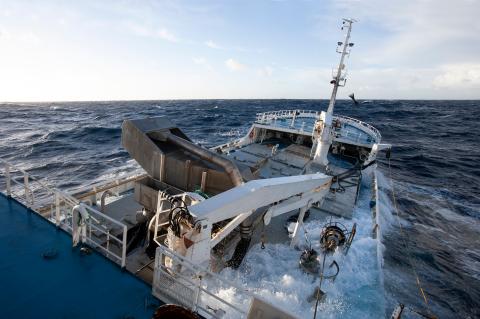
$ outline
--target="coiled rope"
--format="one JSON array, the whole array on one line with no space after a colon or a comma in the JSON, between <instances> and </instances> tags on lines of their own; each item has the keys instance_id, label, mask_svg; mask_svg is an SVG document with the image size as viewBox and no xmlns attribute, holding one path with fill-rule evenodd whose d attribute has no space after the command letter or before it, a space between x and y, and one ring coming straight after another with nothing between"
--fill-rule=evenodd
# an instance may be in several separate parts
<instances>
[{"instance_id":1,"label":"coiled rope","mask_svg":"<svg viewBox=\"0 0 480 319\"><path fill-rule=\"evenodd\" d=\"M402 240L406 250L408 259L413 271L416 281L417 286L425 304L428 313L428 317L420 313L424 317L433 319L437 317L431 314L430 308L427 296L426 296L424 288L423 288L412 256L408 247L408 244L406 240L406 234L401 223L399 215L399 211L396 197L394 184L393 181L391 165L390 154L387 154L389 171L389 179L390 177L392 195L395 212L396 219L402 236Z\"/></svg>"}]
</instances>

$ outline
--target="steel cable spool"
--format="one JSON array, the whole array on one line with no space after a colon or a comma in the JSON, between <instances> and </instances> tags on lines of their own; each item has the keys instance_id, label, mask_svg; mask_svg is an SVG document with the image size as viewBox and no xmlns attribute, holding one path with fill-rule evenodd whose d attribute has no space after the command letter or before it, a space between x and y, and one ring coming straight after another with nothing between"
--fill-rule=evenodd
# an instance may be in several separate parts
<instances>
[{"instance_id":1,"label":"steel cable spool","mask_svg":"<svg viewBox=\"0 0 480 319\"><path fill-rule=\"evenodd\" d=\"M340 223L330 223L325 225L322 231L320 238L320 243L323 249L328 252L333 252L337 247L341 246L345 243L346 239L346 235L348 232L346 228Z\"/></svg>"}]
</instances>

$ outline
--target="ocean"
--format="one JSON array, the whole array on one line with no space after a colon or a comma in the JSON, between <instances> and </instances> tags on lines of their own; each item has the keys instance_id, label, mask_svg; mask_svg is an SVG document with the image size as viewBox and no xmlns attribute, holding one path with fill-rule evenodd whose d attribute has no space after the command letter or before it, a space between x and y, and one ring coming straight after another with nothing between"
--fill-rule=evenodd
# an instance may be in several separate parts
<instances>
[{"instance_id":1,"label":"ocean","mask_svg":"<svg viewBox=\"0 0 480 319\"><path fill-rule=\"evenodd\" d=\"M397 222L393 217L391 175L398 203L400 221L406 235L408 250L413 258L431 309L440 318L480 318L480 101L429 101L381 100L365 101L357 105L345 100L339 100L334 113L358 118L375 126L381 131L384 143L392 144L391 172L384 154L379 154L380 185L385 197L385 214L390 216L383 227L384 269L387 308L391 310L396 303L403 303L422 310L423 301L419 293ZM244 135L258 112L286 109L326 109L328 102L324 100L170 100L164 101L63 102L47 103L0 103L0 157L11 162L62 189L69 190L112 176L124 174L137 170L138 166L120 145L121 123L125 119L153 116L167 116L195 141L207 147L216 145Z\"/></svg>"}]
</instances>

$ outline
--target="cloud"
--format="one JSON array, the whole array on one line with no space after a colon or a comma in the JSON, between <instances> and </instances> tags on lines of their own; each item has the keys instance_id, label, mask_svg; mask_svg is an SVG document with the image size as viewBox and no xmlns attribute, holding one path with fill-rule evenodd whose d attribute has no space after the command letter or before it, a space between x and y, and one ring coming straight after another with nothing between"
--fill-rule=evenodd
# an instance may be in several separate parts
<instances>
[{"instance_id":1,"label":"cloud","mask_svg":"<svg viewBox=\"0 0 480 319\"><path fill-rule=\"evenodd\" d=\"M212 70L213 69L212 67L204 57L195 57L191 60L196 64L202 66L208 69L208 70Z\"/></svg>"},{"instance_id":2,"label":"cloud","mask_svg":"<svg viewBox=\"0 0 480 319\"><path fill-rule=\"evenodd\" d=\"M180 42L180 39L167 29L163 27L159 28L155 28L143 25L129 23L127 26L133 34L142 37L158 38L170 42L175 43Z\"/></svg>"},{"instance_id":3,"label":"cloud","mask_svg":"<svg viewBox=\"0 0 480 319\"><path fill-rule=\"evenodd\" d=\"M352 16L358 18L359 24L353 29L373 28L378 35L376 41L367 48L362 48L363 54L362 60L369 64L385 64L409 67L415 66L422 67L437 66L448 63L454 63L458 61L471 61L477 59L480 48L480 43L476 41L480 32L480 26L477 22L480 5L479 1L463 0L452 1L448 0L422 1L414 0L395 1L373 0L338 0L334 5L338 12L343 12L345 16ZM353 38L362 37L354 29Z\"/></svg>"},{"instance_id":4,"label":"cloud","mask_svg":"<svg viewBox=\"0 0 480 319\"><path fill-rule=\"evenodd\" d=\"M162 39L171 42L179 42L179 40L176 36L166 29L164 28L160 28L156 33L157 36Z\"/></svg>"},{"instance_id":5,"label":"cloud","mask_svg":"<svg viewBox=\"0 0 480 319\"><path fill-rule=\"evenodd\" d=\"M443 88L456 89L463 88L480 89L480 64L452 64L441 67L442 73L438 75L433 79L433 83L434 87L439 88Z\"/></svg>"},{"instance_id":6,"label":"cloud","mask_svg":"<svg viewBox=\"0 0 480 319\"><path fill-rule=\"evenodd\" d=\"M346 87L339 89L338 98L346 98L348 94L354 92L357 97L361 99L371 98L380 99L477 99L480 86L480 64L450 64L437 67L406 67L402 66L396 67L366 67L351 69L347 78ZM331 78L331 69L323 68L309 67L305 68L287 68L282 70L286 73L283 77L289 84L290 89L300 91L302 96L312 98L328 98L332 89L330 82Z\"/></svg>"},{"instance_id":7,"label":"cloud","mask_svg":"<svg viewBox=\"0 0 480 319\"><path fill-rule=\"evenodd\" d=\"M0 41L8 41L14 43L29 45L37 45L41 43L41 39L39 35L36 33L32 31L17 31L11 32L8 30L4 29L0 27Z\"/></svg>"},{"instance_id":8,"label":"cloud","mask_svg":"<svg viewBox=\"0 0 480 319\"><path fill-rule=\"evenodd\" d=\"M355 69L351 70L346 87L342 92L355 92L359 97L370 98L395 99L409 98L410 99L478 99L478 91L480 88L480 64L448 64L432 67L378 67Z\"/></svg>"},{"instance_id":9,"label":"cloud","mask_svg":"<svg viewBox=\"0 0 480 319\"><path fill-rule=\"evenodd\" d=\"M257 73L259 76L268 77L272 76L274 71L274 68L270 66L266 66L257 70Z\"/></svg>"},{"instance_id":10,"label":"cloud","mask_svg":"<svg viewBox=\"0 0 480 319\"><path fill-rule=\"evenodd\" d=\"M207 63L206 59L202 57L195 57L192 59L195 64L203 65Z\"/></svg>"},{"instance_id":11,"label":"cloud","mask_svg":"<svg viewBox=\"0 0 480 319\"><path fill-rule=\"evenodd\" d=\"M223 47L216 43L211 40L209 40L204 43L204 44L210 48L215 49L224 49Z\"/></svg>"},{"instance_id":12,"label":"cloud","mask_svg":"<svg viewBox=\"0 0 480 319\"><path fill-rule=\"evenodd\" d=\"M263 48L250 48L242 46L230 46L222 45L218 43L211 40L209 40L204 42L204 44L208 47L212 49L220 50L224 50L240 52L247 52L263 54L266 50Z\"/></svg>"},{"instance_id":13,"label":"cloud","mask_svg":"<svg viewBox=\"0 0 480 319\"><path fill-rule=\"evenodd\" d=\"M228 69L229 69L232 71L240 71L246 69L246 65L243 64L232 58L230 58L224 62Z\"/></svg>"},{"instance_id":14,"label":"cloud","mask_svg":"<svg viewBox=\"0 0 480 319\"><path fill-rule=\"evenodd\" d=\"M0 38L2 38L7 39L11 37L9 32L7 30L3 29L0 26Z\"/></svg>"}]
</instances>

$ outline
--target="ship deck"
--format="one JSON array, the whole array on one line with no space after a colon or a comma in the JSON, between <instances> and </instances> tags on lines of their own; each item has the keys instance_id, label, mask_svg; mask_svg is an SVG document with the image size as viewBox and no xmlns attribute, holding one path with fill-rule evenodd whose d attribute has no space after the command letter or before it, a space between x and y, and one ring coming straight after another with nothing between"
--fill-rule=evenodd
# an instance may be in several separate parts
<instances>
[{"instance_id":1,"label":"ship deck","mask_svg":"<svg viewBox=\"0 0 480 319\"><path fill-rule=\"evenodd\" d=\"M0 194L0 224L2 228L0 235L0 250L2 254L0 266L0 282L2 286L0 293L0 318L33 318L47 314L49 318L151 318L154 310L161 303L151 295L151 287L99 254L93 250L88 254L83 254L79 248L72 248L71 237L66 233L13 199Z\"/></svg>"},{"instance_id":2,"label":"ship deck","mask_svg":"<svg viewBox=\"0 0 480 319\"><path fill-rule=\"evenodd\" d=\"M295 144L286 145L274 140L261 143L254 143L235 150L228 155L236 162L250 167L255 173L257 178L269 178L298 175L317 172L322 169L313 167L309 169L308 165L311 164L310 155L310 148ZM342 192L328 194L322 206L318 208L312 206L311 210L317 211L320 210L329 215L343 216L351 219L358 192L358 186L360 182L360 175L351 177L344 183L351 185L344 188ZM354 166L349 162L330 154L328 158L329 160L329 168L333 174L338 174ZM278 150L274 153L271 152L274 145L278 145Z\"/></svg>"}]
</instances>

